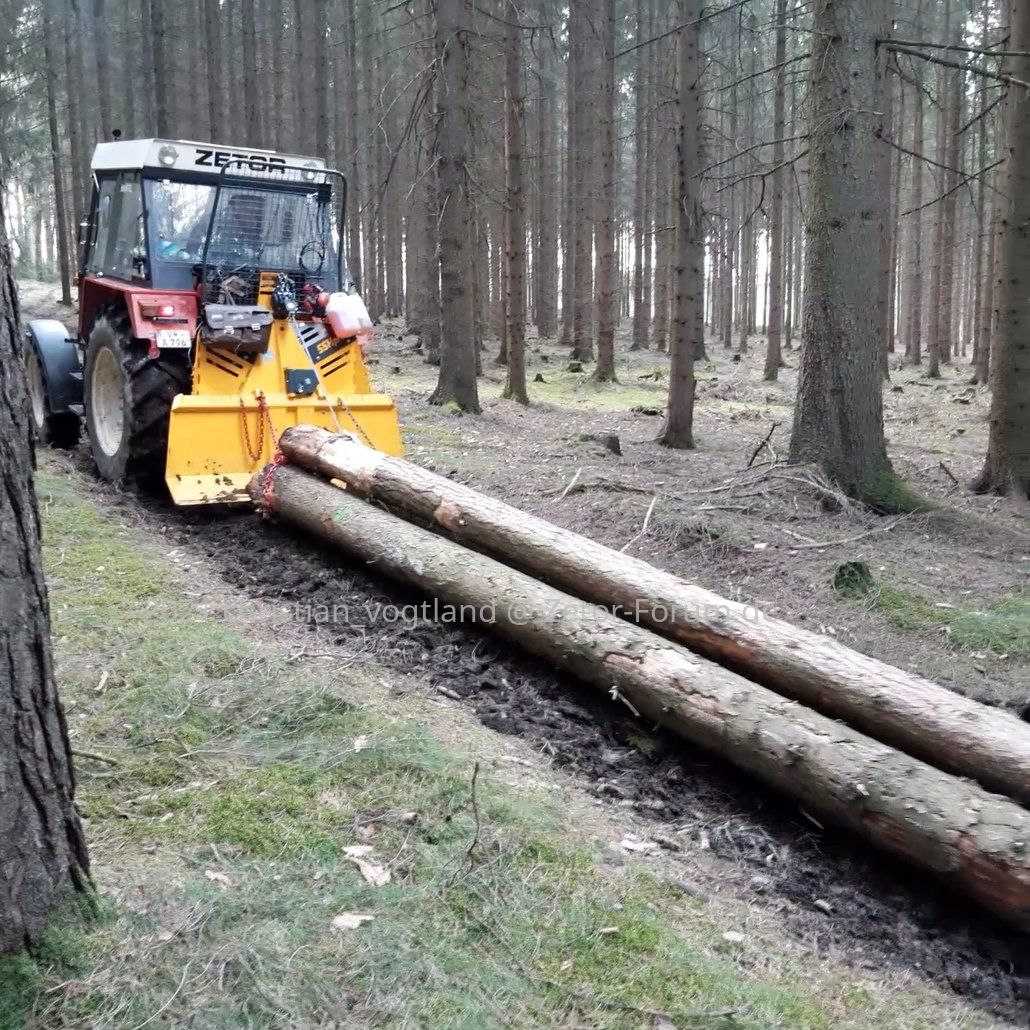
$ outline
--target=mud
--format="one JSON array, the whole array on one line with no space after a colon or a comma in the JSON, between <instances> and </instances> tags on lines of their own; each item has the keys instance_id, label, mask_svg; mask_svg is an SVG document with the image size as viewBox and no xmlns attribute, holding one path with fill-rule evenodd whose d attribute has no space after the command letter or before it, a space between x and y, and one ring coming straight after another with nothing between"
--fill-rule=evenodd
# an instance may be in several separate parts
<instances>
[{"instance_id":1,"label":"mud","mask_svg":"<svg viewBox=\"0 0 1030 1030\"><path fill-rule=\"evenodd\" d=\"M418 604L425 599L281 526L251 514L170 510L155 502L147 506L177 542L203 553L230 585L292 609L317 642L374 654L376 661L405 674L429 692L441 690L471 707L483 724L501 733L518 734L582 779L586 789L613 804L630 807L654 821L653 837L674 849L678 838L700 842L713 857L719 884L781 914L784 931L828 958L869 969L898 965L1017 1025L1030 1024L1030 948L1026 937L987 916L923 874L875 852L858 839L827 828L726 763L660 731L643 730L625 708L471 627L456 627L423 620L386 622L378 606ZM705 888L683 883L684 893L703 898ZM337 605L338 621L324 622Z\"/></svg>"}]
</instances>

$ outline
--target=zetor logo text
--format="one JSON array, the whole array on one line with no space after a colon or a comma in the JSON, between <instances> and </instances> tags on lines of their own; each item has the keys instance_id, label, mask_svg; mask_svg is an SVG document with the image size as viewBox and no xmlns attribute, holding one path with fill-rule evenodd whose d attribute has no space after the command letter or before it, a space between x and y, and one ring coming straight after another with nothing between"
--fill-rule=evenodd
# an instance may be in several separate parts
<instances>
[{"instance_id":1,"label":"zetor logo text","mask_svg":"<svg viewBox=\"0 0 1030 1030\"><path fill-rule=\"evenodd\" d=\"M197 154L196 165L221 168L231 163L240 163L245 162L250 169L256 171L273 171L286 166L286 159L282 157L201 148L197 148Z\"/></svg>"}]
</instances>

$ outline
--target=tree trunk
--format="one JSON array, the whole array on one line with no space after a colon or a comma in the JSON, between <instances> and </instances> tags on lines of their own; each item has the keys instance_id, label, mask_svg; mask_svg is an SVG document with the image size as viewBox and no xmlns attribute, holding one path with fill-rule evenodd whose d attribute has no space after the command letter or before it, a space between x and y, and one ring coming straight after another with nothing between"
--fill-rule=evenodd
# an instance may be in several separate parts
<instances>
[{"instance_id":1,"label":"tree trunk","mask_svg":"<svg viewBox=\"0 0 1030 1030\"><path fill-rule=\"evenodd\" d=\"M801 365L790 452L792 462L815 461L850 495L880 505L893 475L884 440L880 365L883 319L869 317L869 299L881 296L880 252L884 236L877 184L879 115L870 108L869 98L877 95L877 41L887 35L885 0L815 0L809 130L810 177L807 272Z\"/></svg>"},{"instance_id":2,"label":"tree trunk","mask_svg":"<svg viewBox=\"0 0 1030 1030\"><path fill-rule=\"evenodd\" d=\"M611 607L618 613L684 645L699 654L945 770L979 779L985 786L1030 802L1030 727L1007 712L979 704L945 688L844 647L832 639L763 615L751 606L729 600L634 558L399 459L371 450L352 437L336 437L322 429L298 426L283 433L280 446L290 462L339 480L402 517L435 527L466 546L488 553L585 600Z\"/></svg>"},{"instance_id":3,"label":"tree trunk","mask_svg":"<svg viewBox=\"0 0 1030 1030\"><path fill-rule=\"evenodd\" d=\"M570 45L574 74L575 148L572 154L573 177L573 290L572 357L586 361L593 358L592 328L593 248L593 216L590 203L590 183L594 170L590 157L596 126L592 124L593 112L591 83L587 56L590 51L589 38L591 32L590 15L594 13L595 0L583 0L570 6Z\"/></svg>"},{"instance_id":4,"label":"tree trunk","mask_svg":"<svg viewBox=\"0 0 1030 1030\"><path fill-rule=\"evenodd\" d=\"M632 289L633 302L631 350L646 349L648 341L647 314L644 309L644 247L650 243L645 222L645 183L650 174L649 157L646 148L646 124L649 117L648 102L649 98L645 83L649 55L648 48L642 45L649 30L645 18L645 0L636 0L635 21L636 50L634 60L634 156L633 272Z\"/></svg>"},{"instance_id":5,"label":"tree trunk","mask_svg":"<svg viewBox=\"0 0 1030 1030\"><path fill-rule=\"evenodd\" d=\"M522 167L524 99L522 81L522 42L518 8L514 0L507 0L505 12L505 159L507 209L505 213L506 248L506 344L507 374L502 396L528 405L525 372L525 202Z\"/></svg>"},{"instance_id":6,"label":"tree trunk","mask_svg":"<svg viewBox=\"0 0 1030 1030\"><path fill-rule=\"evenodd\" d=\"M167 32L167 19L170 9L160 0L143 0L146 10L150 11L152 29L153 76L154 84L154 128L158 136L167 137L172 135L170 101L169 62L172 45Z\"/></svg>"},{"instance_id":7,"label":"tree trunk","mask_svg":"<svg viewBox=\"0 0 1030 1030\"><path fill-rule=\"evenodd\" d=\"M473 318L471 235L472 212L467 160L469 130L468 36L471 13L469 0L435 0L435 38L438 67L436 156L440 199L439 236L442 330L439 379L430 401L435 404L456 404L461 410L478 413L480 409L476 377L477 359Z\"/></svg>"},{"instance_id":8,"label":"tree trunk","mask_svg":"<svg viewBox=\"0 0 1030 1030\"><path fill-rule=\"evenodd\" d=\"M699 62L698 46L699 36L700 0L681 0L678 63L678 86L679 138L677 151L678 171L678 202L676 206L676 283L669 393L665 424L658 441L671 448L690 449L694 446L692 431L695 389L694 358L699 335L703 347L704 235L699 176L695 172L701 165Z\"/></svg>"},{"instance_id":9,"label":"tree trunk","mask_svg":"<svg viewBox=\"0 0 1030 1030\"><path fill-rule=\"evenodd\" d=\"M557 106L553 76L555 72L550 41L541 42L540 95L538 110L538 151L539 181L537 187L539 226L534 252L535 306L538 337L549 339L556 336L558 329L558 276L556 222L556 197L559 179L555 173L557 141L555 129Z\"/></svg>"},{"instance_id":10,"label":"tree trunk","mask_svg":"<svg viewBox=\"0 0 1030 1030\"><path fill-rule=\"evenodd\" d=\"M615 0L601 0L599 13L599 24L601 72L598 110L601 157L601 172L598 195L597 272L597 360L592 379L599 382L612 382L616 380L615 358L616 288L616 229L615 225L616 177L615 114Z\"/></svg>"},{"instance_id":11,"label":"tree trunk","mask_svg":"<svg viewBox=\"0 0 1030 1030\"><path fill-rule=\"evenodd\" d=\"M4 224L4 187L0 178L0 474L5 488L0 492L0 552L2 615L0 626L0 754L0 954L38 943L52 910L65 899L71 888L89 890L88 858L83 833L73 802L75 783L67 729L54 678L46 586L41 557L28 403L16 297ZM48 11L46 31L49 39L50 23Z\"/></svg>"},{"instance_id":12,"label":"tree trunk","mask_svg":"<svg viewBox=\"0 0 1030 1030\"><path fill-rule=\"evenodd\" d=\"M913 163L912 212L911 249L909 276L909 304L906 355L913 364L919 365L922 361L923 275L923 184L924 172L922 159L914 158ZM924 120L924 98L920 79L914 89L915 119L913 150L921 155L925 143ZM920 0L916 23L917 27L922 25L923 0Z\"/></svg>"},{"instance_id":13,"label":"tree trunk","mask_svg":"<svg viewBox=\"0 0 1030 1030\"><path fill-rule=\"evenodd\" d=\"M999 915L1021 926L1030 926L1030 860L1024 845L1030 834L1030 814L1008 799L996 797L785 699L636 626L560 592L506 566L389 515L335 487L295 468L267 469L271 484L256 476L250 488L256 500L307 531L440 602L458 618L482 622L507 639L622 700L643 719L659 723L692 743L721 755L762 780L799 800L806 808L933 872Z\"/></svg>"},{"instance_id":14,"label":"tree trunk","mask_svg":"<svg viewBox=\"0 0 1030 1030\"><path fill-rule=\"evenodd\" d=\"M50 143L56 229L56 244L60 275L62 304L70 306L72 302L71 291L71 278L65 197L61 173L62 161L57 112L57 64L55 51L52 12L53 0L45 0L43 10L44 36L44 55L49 139Z\"/></svg>"},{"instance_id":15,"label":"tree trunk","mask_svg":"<svg viewBox=\"0 0 1030 1030\"><path fill-rule=\"evenodd\" d=\"M973 487L979 492L991 492L1028 500L1030 495L1030 336L1026 328L1030 325L1030 95L1026 89L1009 86L1005 104L1006 160L1003 216L999 227L998 262L995 295L998 316L990 370L993 392L990 415L988 448L984 468ZM1025 55L1006 59L1010 76L1025 81L1030 73L1030 4L1023 0L1012 0L1009 47Z\"/></svg>"},{"instance_id":16,"label":"tree trunk","mask_svg":"<svg viewBox=\"0 0 1030 1030\"><path fill-rule=\"evenodd\" d=\"M764 380L777 380L782 357L784 225L784 171L781 167L784 160L784 137L786 129L785 101L786 95L786 0L777 0L776 17L776 45L774 62L778 68L774 99L774 127L772 202L770 212L769 300L768 309L767 344L764 369Z\"/></svg>"}]
</instances>

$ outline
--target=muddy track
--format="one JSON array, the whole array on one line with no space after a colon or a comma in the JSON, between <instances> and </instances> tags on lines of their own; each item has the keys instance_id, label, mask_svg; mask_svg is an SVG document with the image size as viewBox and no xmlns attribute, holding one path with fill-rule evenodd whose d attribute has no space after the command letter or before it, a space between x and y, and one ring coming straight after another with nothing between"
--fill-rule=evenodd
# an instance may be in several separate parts
<instances>
[{"instance_id":1,"label":"muddy track","mask_svg":"<svg viewBox=\"0 0 1030 1030\"><path fill-rule=\"evenodd\" d=\"M168 538L204 557L231 587L292 607L316 640L355 651L366 647L378 663L418 678L428 694L441 688L472 708L483 724L499 732L517 734L583 780L586 790L613 803L628 806L655 821L654 834L676 847L670 831L686 829L692 838L706 840L732 889L777 912L785 931L831 959L836 952L860 968L901 967L1020 1027L1030 1022L1030 949L1027 938L979 911L931 878L873 850L859 839L816 824L796 807L728 764L660 731L644 731L624 707L472 627L455 627L424 620L385 622L379 606L419 604L424 598L286 528L249 513L171 508L169 503L124 494L118 502L162 526ZM336 605L338 619L323 621Z\"/></svg>"}]
</instances>

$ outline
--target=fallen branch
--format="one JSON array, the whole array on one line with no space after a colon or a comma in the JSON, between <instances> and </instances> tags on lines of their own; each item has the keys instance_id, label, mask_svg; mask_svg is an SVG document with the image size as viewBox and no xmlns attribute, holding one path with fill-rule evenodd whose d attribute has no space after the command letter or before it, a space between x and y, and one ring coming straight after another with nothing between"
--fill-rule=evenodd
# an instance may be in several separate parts
<instances>
[{"instance_id":1,"label":"fallen branch","mask_svg":"<svg viewBox=\"0 0 1030 1030\"><path fill-rule=\"evenodd\" d=\"M775 431L781 424L780 422L774 422L771 426L767 434L757 446L751 456L748 462L745 470L750 469L754 463L762 449L768 447L775 463L776 456L770 445L771 439Z\"/></svg>"},{"instance_id":2,"label":"fallen branch","mask_svg":"<svg viewBox=\"0 0 1030 1030\"><path fill-rule=\"evenodd\" d=\"M644 518L642 526L639 532L620 548L620 552L626 552L630 546L647 533L652 515L657 501L657 494L652 499Z\"/></svg>"}]
</instances>

